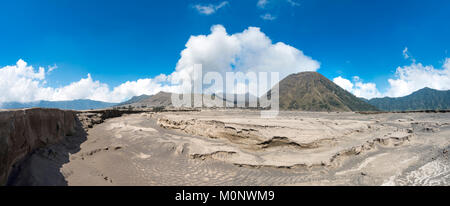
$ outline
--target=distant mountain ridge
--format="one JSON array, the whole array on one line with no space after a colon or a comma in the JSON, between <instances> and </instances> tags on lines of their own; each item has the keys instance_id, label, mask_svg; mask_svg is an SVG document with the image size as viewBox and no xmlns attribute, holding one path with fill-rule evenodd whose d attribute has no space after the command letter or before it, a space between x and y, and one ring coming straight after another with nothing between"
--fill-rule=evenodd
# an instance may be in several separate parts
<instances>
[{"instance_id":1,"label":"distant mountain ridge","mask_svg":"<svg viewBox=\"0 0 450 206\"><path fill-rule=\"evenodd\" d=\"M367 101L373 105L382 110L389 111L401 111L424 110L446 110L450 109L450 90L442 91L426 87L404 97L392 98L388 97L380 98L374 98Z\"/></svg>"},{"instance_id":2,"label":"distant mountain ridge","mask_svg":"<svg viewBox=\"0 0 450 206\"><path fill-rule=\"evenodd\" d=\"M140 103L139 102L151 97L153 95L149 95L143 94L144 95L137 96L133 96L131 99L124 102L120 103L114 106L119 106L128 105L136 103Z\"/></svg>"},{"instance_id":3,"label":"distant mountain ridge","mask_svg":"<svg viewBox=\"0 0 450 206\"><path fill-rule=\"evenodd\" d=\"M172 105L171 98L172 93L164 92L162 92L162 91L158 93L153 95L145 95L135 96L130 99L130 100L120 103L114 106L123 106L128 107L126 106L139 107L143 106L150 107L158 107L163 106L167 107Z\"/></svg>"},{"instance_id":4,"label":"distant mountain ridge","mask_svg":"<svg viewBox=\"0 0 450 206\"><path fill-rule=\"evenodd\" d=\"M127 107L128 106L139 107L143 106L150 107L158 107L163 106L165 107L172 106L172 103L171 98L173 93L170 93L161 91L156 94L152 95L145 95L135 96L131 98L131 99L121 103L120 103L115 106L123 106ZM220 93L215 96L217 98L224 101L224 105L225 103L226 102L234 102L236 105L238 101L224 94ZM237 99L237 96L239 96L246 102L238 102L244 104L246 104L247 103L249 98L249 94L248 93L244 95L236 95L236 93L233 97ZM202 94L202 98L207 98L205 97L211 98L211 96L206 94ZM191 93L191 104L192 106L194 99L194 97Z\"/></svg>"},{"instance_id":5,"label":"distant mountain ridge","mask_svg":"<svg viewBox=\"0 0 450 206\"><path fill-rule=\"evenodd\" d=\"M17 109L37 107L44 108L55 108L69 110L82 110L99 109L111 107L117 104L115 103L111 103L91 100L83 99L79 99L81 100L59 101L41 101L21 103L19 102L9 102L1 103L0 106L1 109Z\"/></svg>"},{"instance_id":6,"label":"distant mountain ridge","mask_svg":"<svg viewBox=\"0 0 450 206\"><path fill-rule=\"evenodd\" d=\"M290 75L279 82L280 102L280 109L283 110L321 111L378 111L377 108L358 98L340 87L322 75L316 72L302 72L300 73ZM171 101L171 93L163 92L159 92L158 94L152 95L146 95L136 96L125 102L119 104L116 106L145 106L149 107L162 106L172 106ZM230 95L235 98L239 96L246 102L241 102L236 99L231 98L227 95L221 94L217 94L216 97L228 102L236 104L239 102L246 107L249 107L250 93L234 95Z\"/></svg>"}]
</instances>

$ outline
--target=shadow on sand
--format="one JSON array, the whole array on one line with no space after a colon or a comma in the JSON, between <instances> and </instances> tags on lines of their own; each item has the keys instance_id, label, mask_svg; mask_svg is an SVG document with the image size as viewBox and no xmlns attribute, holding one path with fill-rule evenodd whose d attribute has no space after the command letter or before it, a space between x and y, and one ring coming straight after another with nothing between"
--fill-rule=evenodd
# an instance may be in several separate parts
<instances>
[{"instance_id":1,"label":"shadow on sand","mask_svg":"<svg viewBox=\"0 0 450 206\"><path fill-rule=\"evenodd\" d=\"M87 134L83 128L80 121L77 116L75 135L67 136L60 142L49 146L37 149L15 164L12 169L8 179L7 186L64 186L69 184L64 177L71 175L70 171L63 175L62 166L70 161L70 155L80 151L80 145L87 140Z\"/></svg>"}]
</instances>

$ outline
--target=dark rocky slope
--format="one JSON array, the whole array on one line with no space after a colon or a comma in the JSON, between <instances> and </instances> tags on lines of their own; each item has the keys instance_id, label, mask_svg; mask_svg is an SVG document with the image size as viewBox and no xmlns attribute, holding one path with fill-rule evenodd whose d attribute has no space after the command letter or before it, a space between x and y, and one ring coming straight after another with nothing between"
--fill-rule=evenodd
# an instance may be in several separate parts
<instances>
[{"instance_id":1,"label":"dark rocky slope","mask_svg":"<svg viewBox=\"0 0 450 206\"><path fill-rule=\"evenodd\" d=\"M5 185L12 166L14 164L19 160L23 158L28 154L36 149L58 142L66 136L74 135L77 124L76 112L72 111L66 111L55 109L45 109L36 108L32 109L4 111L0 111L0 185Z\"/></svg>"}]
</instances>

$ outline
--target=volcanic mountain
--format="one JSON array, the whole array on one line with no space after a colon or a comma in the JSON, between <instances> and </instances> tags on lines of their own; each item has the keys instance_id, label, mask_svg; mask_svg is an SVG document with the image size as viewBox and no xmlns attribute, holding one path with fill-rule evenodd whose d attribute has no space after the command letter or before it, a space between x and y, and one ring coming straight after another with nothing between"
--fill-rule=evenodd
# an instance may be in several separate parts
<instances>
[{"instance_id":1,"label":"volcanic mountain","mask_svg":"<svg viewBox=\"0 0 450 206\"><path fill-rule=\"evenodd\" d=\"M295 74L291 74L279 82L279 93L280 109L285 110L321 111L377 111L378 109L353 95L340 87L322 75L316 72L302 72Z\"/></svg>"},{"instance_id":2,"label":"volcanic mountain","mask_svg":"<svg viewBox=\"0 0 450 206\"><path fill-rule=\"evenodd\" d=\"M158 93L153 95L145 95L135 96L133 97L129 100L124 102L117 105L115 106L128 106L130 105L134 107L146 106L147 107L172 106L171 97L172 93L164 92L163 93L162 91Z\"/></svg>"}]
</instances>

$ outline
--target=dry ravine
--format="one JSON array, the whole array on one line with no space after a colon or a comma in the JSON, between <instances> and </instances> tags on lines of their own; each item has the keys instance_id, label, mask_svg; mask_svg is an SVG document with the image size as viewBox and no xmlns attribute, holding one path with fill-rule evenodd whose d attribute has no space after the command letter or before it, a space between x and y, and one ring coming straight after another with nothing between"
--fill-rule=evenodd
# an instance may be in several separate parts
<instances>
[{"instance_id":1,"label":"dry ravine","mask_svg":"<svg viewBox=\"0 0 450 206\"><path fill-rule=\"evenodd\" d=\"M450 143L450 113L396 113L362 114L350 112L281 112L278 117L271 119L261 119L258 111L244 110L204 110L198 111L153 113L149 112L110 114L97 111L88 111L76 114L77 131L71 135L66 135L59 141L34 149L13 166L8 184L13 185L446 185L450 183L449 155L448 151Z\"/></svg>"}]
</instances>

